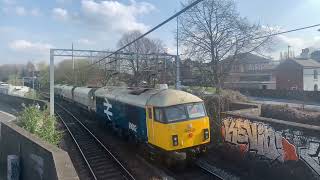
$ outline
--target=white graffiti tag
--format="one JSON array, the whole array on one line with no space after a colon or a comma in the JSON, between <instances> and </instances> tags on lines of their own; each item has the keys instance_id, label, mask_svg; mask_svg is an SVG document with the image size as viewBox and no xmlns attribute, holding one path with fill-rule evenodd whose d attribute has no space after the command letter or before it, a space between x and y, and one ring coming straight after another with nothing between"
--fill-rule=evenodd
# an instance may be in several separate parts
<instances>
[{"instance_id":1,"label":"white graffiti tag","mask_svg":"<svg viewBox=\"0 0 320 180\"><path fill-rule=\"evenodd\" d=\"M314 142L310 141L309 144L308 148L301 148L300 151L300 155L303 160L318 174L320 175L320 143L318 142Z\"/></svg>"},{"instance_id":2,"label":"white graffiti tag","mask_svg":"<svg viewBox=\"0 0 320 180\"><path fill-rule=\"evenodd\" d=\"M111 121L111 117L113 116L112 112L110 111L112 107L112 105L108 102L107 98L105 98L105 102L103 104L106 108L104 111L104 112L107 116L110 121Z\"/></svg>"},{"instance_id":3,"label":"white graffiti tag","mask_svg":"<svg viewBox=\"0 0 320 180\"><path fill-rule=\"evenodd\" d=\"M247 151L254 152L258 155L264 156L272 160L277 160L283 162L284 160L284 153L282 145L282 138L281 133L275 132L273 128L263 123L255 123L245 119L241 119L225 118L223 122L224 128L224 137L225 141L234 144L242 144L247 145Z\"/></svg>"},{"instance_id":4,"label":"white graffiti tag","mask_svg":"<svg viewBox=\"0 0 320 180\"><path fill-rule=\"evenodd\" d=\"M282 130L277 131L270 125L260 122L251 121L245 118L239 117L228 117L223 119L222 134L223 132L224 141L228 143L233 145L238 146L241 153L254 153L260 157L265 157L271 161L277 160L281 162L288 161L296 161L301 160L305 163L315 172L320 176L320 144L319 139L315 137L305 136L302 131L292 130L288 129Z\"/></svg>"}]
</instances>

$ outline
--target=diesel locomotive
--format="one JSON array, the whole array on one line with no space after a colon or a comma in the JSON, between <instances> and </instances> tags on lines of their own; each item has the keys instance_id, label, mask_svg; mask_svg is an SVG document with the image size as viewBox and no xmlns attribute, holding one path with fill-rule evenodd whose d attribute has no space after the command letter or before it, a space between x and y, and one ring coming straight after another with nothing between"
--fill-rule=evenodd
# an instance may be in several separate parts
<instances>
[{"instance_id":1,"label":"diesel locomotive","mask_svg":"<svg viewBox=\"0 0 320 180\"><path fill-rule=\"evenodd\" d=\"M183 159L190 155L198 155L206 150L206 146L210 141L210 130L209 119L207 115L203 101L199 97L183 91L164 88L164 89L133 88L119 87L105 87L99 88L77 87L57 85L55 88L56 96L62 98L67 101L72 102L82 108L94 114L98 120L124 135L136 140L138 142L147 146L152 153L163 154L169 157L173 157Z\"/></svg>"}]
</instances>

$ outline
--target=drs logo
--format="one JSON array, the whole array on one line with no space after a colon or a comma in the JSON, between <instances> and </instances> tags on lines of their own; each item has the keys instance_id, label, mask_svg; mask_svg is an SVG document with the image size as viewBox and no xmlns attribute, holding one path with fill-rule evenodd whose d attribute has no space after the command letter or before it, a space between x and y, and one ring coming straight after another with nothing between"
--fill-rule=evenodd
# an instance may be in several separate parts
<instances>
[{"instance_id":1,"label":"drs logo","mask_svg":"<svg viewBox=\"0 0 320 180\"><path fill-rule=\"evenodd\" d=\"M130 122L129 123L129 129L130 129L135 132L137 132L137 126L134 124Z\"/></svg>"}]
</instances>

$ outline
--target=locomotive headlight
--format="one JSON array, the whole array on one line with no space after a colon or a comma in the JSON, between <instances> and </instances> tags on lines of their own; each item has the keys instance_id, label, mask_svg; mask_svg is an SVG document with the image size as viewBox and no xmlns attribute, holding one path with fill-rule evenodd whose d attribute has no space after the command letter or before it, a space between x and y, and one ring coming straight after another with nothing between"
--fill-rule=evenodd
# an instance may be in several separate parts
<instances>
[{"instance_id":1,"label":"locomotive headlight","mask_svg":"<svg viewBox=\"0 0 320 180\"><path fill-rule=\"evenodd\" d=\"M208 129L204 129L204 141L208 139L209 139L209 130Z\"/></svg>"},{"instance_id":2,"label":"locomotive headlight","mask_svg":"<svg viewBox=\"0 0 320 180\"><path fill-rule=\"evenodd\" d=\"M178 135L172 135L172 138L173 146L177 146L178 144Z\"/></svg>"}]
</instances>

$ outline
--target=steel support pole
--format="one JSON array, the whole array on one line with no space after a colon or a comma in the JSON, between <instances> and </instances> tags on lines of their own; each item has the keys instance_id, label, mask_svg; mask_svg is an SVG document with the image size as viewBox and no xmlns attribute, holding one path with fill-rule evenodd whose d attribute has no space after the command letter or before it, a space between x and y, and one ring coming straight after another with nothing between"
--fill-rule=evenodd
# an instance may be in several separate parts
<instances>
[{"instance_id":1,"label":"steel support pole","mask_svg":"<svg viewBox=\"0 0 320 180\"><path fill-rule=\"evenodd\" d=\"M177 16L177 20L176 22L177 28L176 26L177 30L176 35L177 35L176 40L177 47L176 52L176 89L180 90L181 88L180 73L180 65L179 50L179 26L178 22L179 24L178 20L179 21L178 17L180 16Z\"/></svg>"},{"instance_id":2,"label":"steel support pole","mask_svg":"<svg viewBox=\"0 0 320 180\"><path fill-rule=\"evenodd\" d=\"M33 67L32 77L33 75L32 80L32 86L33 90L32 93L33 91L32 97L33 95L33 101L35 98L35 90L34 77L35 77L34 74L34 69Z\"/></svg>"},{"instance_id":3,"label":"steel support pole","mask_svg":"<svg viewBox=\"0 0 320 180\"><path fill-rule=\"evenodd\" d=\"M54 53L53 55L54 51L53 49L50 49L50 115L53 116L54 114Z\"/></svg>"},{"instance_id":4,"label":"steel support pole","mask_svg":"<svg viewBox=\"0 0 320 180\"><path fill-rule=\"evenodd\" d=\"M180 60L179 56L176 56L176 89L180 90L181 88L180 73Z\"/></svg>"}]
</instances>

